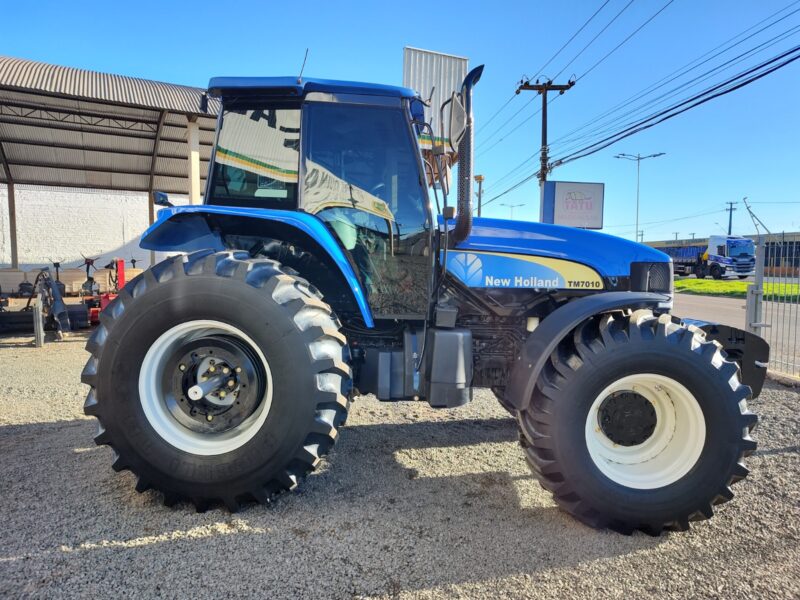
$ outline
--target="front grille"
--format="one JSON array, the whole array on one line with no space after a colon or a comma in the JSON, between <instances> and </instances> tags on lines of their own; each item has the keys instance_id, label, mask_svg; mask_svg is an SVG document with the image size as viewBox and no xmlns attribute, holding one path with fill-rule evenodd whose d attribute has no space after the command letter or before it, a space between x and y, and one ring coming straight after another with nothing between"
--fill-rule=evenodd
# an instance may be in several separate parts
<instances>
[{"instance_id":1,"label":"front grille","mask_svg":"<svg viewBox=\"0 0 800 600\"><path fill-rule=\"evenodd\" d=\"M673 271L671 262L660 262L656 263L642 262L631 263L631 291L643 291L667 293L671 292L673 288Z\"/></svg>"}]
</instances>

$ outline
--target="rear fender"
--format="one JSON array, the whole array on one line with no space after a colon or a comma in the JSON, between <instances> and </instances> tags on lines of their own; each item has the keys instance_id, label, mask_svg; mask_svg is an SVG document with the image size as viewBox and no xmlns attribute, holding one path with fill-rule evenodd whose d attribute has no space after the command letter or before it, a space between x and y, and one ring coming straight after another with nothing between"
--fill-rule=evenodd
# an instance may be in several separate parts
<instances>
[{"instance_id":1,"label":"rear fender","mask_svg":"<svg viewBox=\"0 0 800 600\"><path fill-rule=\"evenodd\" d=\"M715 341L721 344L728 358L737 362L740 368L740 376L742 383L750 387L753 399L760 394L766 377L770 349L768 343L758 335L733 327L716 323L689 319L683 319L684 324L696 326L706 333L706 339Z\"/></svg>"},{"instance_id":2,"label":"rear fender","mask_svg":"<svg viewBox=\"0 0 800 600\"><path fill-rule=\"evenodd\" d=\"M596 314L628 308L656 308L669 305L671 298L667 295L645 292L606 292L574 299L545 317L537 328L526 339L511 373L505 398L517 410L523 409L531 397L540 374L549 357L563 339L582 322Z\"/></svg>"},{"instance_id":3,"label":"rear fender","mask_svg":"<svg viewBox=\"0 0 800 600\"><path fill-rule=\"evenodd\" d=\"M222 216L249 221L269 221L298 230L316 242L340 270L367 327L374 327L374 321L363 288L346 255L331 233L317 217L304 212L205 205L166 208L159 211L158 220L145 231L140 242L141 248L164 252L189 252L209 248L220 251L225 249L220 233L210 225L209 220L216 216Z\"/></svg>"}]
</instances>

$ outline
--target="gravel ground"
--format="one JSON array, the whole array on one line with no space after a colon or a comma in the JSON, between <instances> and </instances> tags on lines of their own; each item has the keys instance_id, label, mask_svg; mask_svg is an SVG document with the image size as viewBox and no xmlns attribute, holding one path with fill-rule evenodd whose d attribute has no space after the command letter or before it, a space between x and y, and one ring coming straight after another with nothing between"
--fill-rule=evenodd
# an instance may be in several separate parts
<instances>
[{"instance_id":1,"label":"gravel ground","mask_svg":"<svg viewBox=\"0 0 800 600\"><path fill-rule=\"evenodd\" d=\"M0 517L0 597L155 597L379 598L622 597L797 598L800 594L800 428L799 391L769 383L754 408L762 418L757 434L761 447L749 460L752 476L736 486L737 499L720 508L714 520L695 525L690 533L652 538L639 533L629 537L591 530L559 511L530 475L516 440L516 429L489 392L480 391L471 405L452 411L435 411L420 403L384 404L371 397L359 398L331 460L295 494L285 496L271 507L253 506L234 516L217 509L199 515L185 505L165 509L156 493L135 494L133 476L111 471L111 449L92 445L95 422L81 415L85 388L77 380L86 357L82 335L38 350L26 346L27 339L0 338Z\"/></svg>"}]
</instances>

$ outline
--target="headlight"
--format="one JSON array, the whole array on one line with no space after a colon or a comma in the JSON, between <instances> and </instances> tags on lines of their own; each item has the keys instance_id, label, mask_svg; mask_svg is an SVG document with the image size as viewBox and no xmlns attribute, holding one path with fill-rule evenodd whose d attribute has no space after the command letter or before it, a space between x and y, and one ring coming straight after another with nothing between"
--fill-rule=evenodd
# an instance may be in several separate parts
<instances>
[{"instance_id":1,"label":"headlight","mask_svg":"<svg viewBox=\"0 0 800 600\"><path fill-rule=\"evenodd\" d=\"M642 291L664 293L671 293L673 289L673 266L671 261L654 263L648 262L635 262L631 263L630 274L630 289L633 291Z\"/></svg>"}]
</instances>

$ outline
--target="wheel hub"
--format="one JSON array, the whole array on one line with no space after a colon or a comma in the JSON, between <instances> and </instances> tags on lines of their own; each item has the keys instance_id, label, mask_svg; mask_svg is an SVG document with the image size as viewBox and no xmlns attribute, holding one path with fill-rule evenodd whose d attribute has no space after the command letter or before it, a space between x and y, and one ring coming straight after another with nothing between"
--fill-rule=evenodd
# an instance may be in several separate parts
<instances>
[{"instance_id":1,"label":"wheel hub","mask_svg":"<svg viewBox=\"0 0 800 600\"><path fill-rule=\"evenodd\" d=\"M631 391L614 392L601 403L598 413L598 419L600 427L605 435L614 443L626 447L635 446L643 443L652 436L657 424L657 417L655 409L651 402L639 393Z\"/></svg>"},{"instance_id":2,"label":"wheel hub","mask_svg":"<svg viewBox=\"0 0 800 600\"><path fill-rule=\"evenodd\" d=\"M195 339L177 348L165 366L162 382L162 387L169 411L180 424L198 433L220 433L235 428L253 414L264 395L264 375L251 350L233 337L219 335Z\"/></svg>"}]
</instances>

